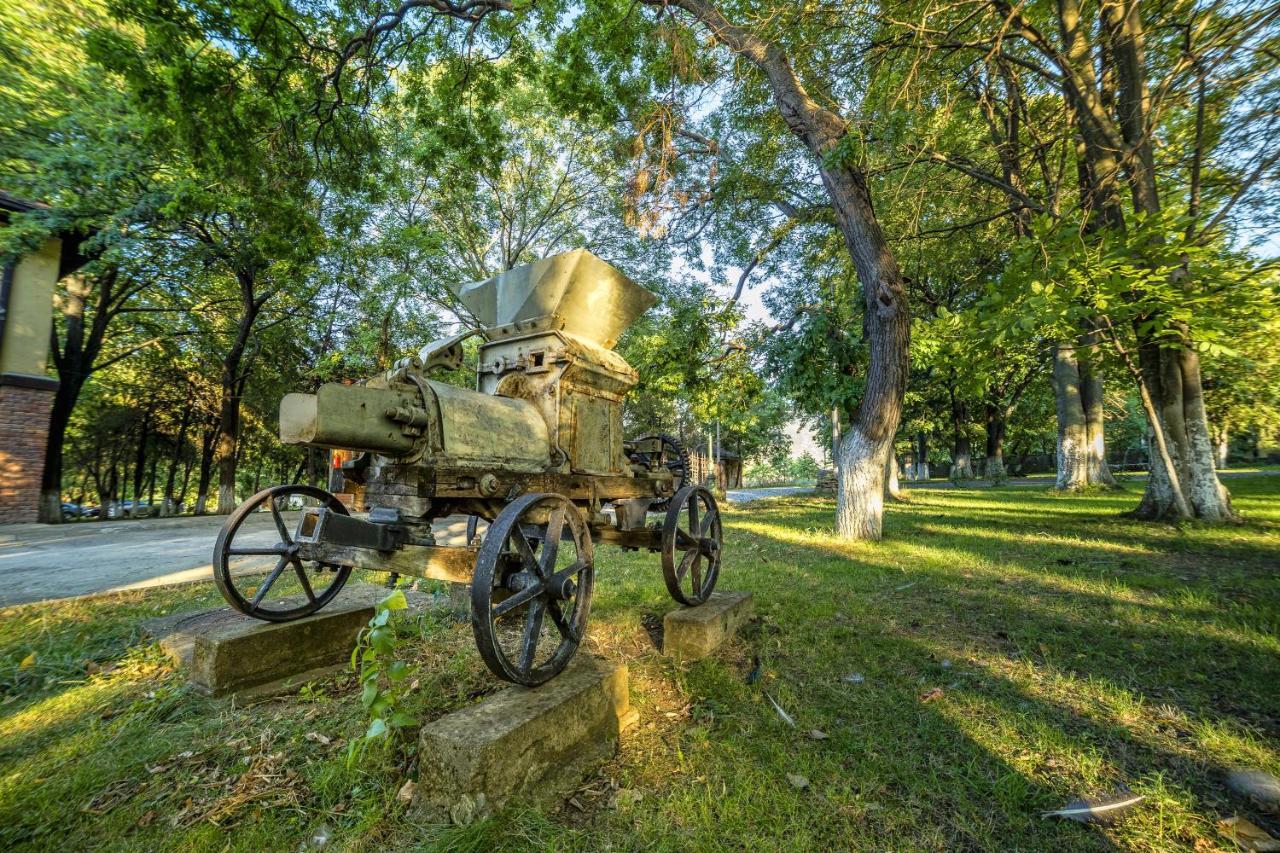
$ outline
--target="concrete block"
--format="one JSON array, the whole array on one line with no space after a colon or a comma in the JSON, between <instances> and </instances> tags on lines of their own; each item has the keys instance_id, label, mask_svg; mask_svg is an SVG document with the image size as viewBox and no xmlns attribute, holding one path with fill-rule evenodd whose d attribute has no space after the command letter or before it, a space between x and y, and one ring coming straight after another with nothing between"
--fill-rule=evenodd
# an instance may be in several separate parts
<instances>
[{"instance_id":1,"label":"concrete block","mask_svg":"<svg viewBox=\"0 0 1280 853\"><path fill-rule=\"evenodd\" d=\"M751 593L715 591L704 604L694 607L683 607L667 613L664 618L663 653L679 660L698 660L708 656L734 636L738 628L753 615L753 601Z\"/></svg>"},{"instance_id":2,"label":"concrete block","mask_svg":"<svg viewBox=\"0 0 1280 853\"><path fill-rule=\"evenodd\" d=\"M593 769L616 752L622 721L630 718L627 667L581 654L560 676L537 688L511 687L479 703L422 726L419 737L419 765L422 769L413 804L426 819L466 824L508 805L550 807L573 792Z\"/></svg>"},{"instance_id":3,"label":"concrete block","mask_svg":"<svg viewBox=\"0 0 1280 853\"><path fill-rule=\"evenodd\" d=\"M316 614L294 622L270 623L248 617L227 608L161 617L145 621L142 626L179 665L187 668L190 682L202 692L215 696L274 688L284 689L338 669L348 661L358 632L373 615L375 604L389 591L369 584L349 584L333 602Z\"/></svg>"}]
</instances>

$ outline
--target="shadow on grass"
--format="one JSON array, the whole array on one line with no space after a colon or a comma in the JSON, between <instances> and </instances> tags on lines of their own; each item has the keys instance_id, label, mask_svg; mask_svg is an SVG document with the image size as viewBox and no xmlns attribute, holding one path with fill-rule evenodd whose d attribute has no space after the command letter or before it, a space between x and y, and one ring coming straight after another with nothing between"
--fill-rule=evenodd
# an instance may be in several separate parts
<instances>
[{"instance_id":1,"label":"shadow on grass","mask_svg":"<svg viewBox=\"0 0 1280 853\"><path fill-rule=\"evenodd\" d=\"M829 612L827 637L790 625L789 646L808 650L779 656L774 665L799 675L779 676L801 696L832 694L830 657L860 652L868 678L897 693L869 714L900 714L913 700L900 686L949 681L938 722L927 726L943 742L956 738L961 748L946 747L947 764L969 762L982 770L962 809L973 816L974 802L991 802L1002 815L995 838L1014 844L1082 842L1074 830L1033 828L1019 817L1026 807L1049 808L1074 795L1129 783L1158 801L1164 832L1185 845L1224 808L1248 808L1223 788L1218 770L1241 757L1274 766L1280 699L1280 654L1274 635L1280 619L1269 547L1240 545L1211 555L1215 570L1199 574L1192 585L1174 569L1188 544L1205 552L1216 543L1167 541L1150 527L1099 513L1093 530L1075 512L1066 520L1019 512L1033 520L990 537L930 525L931 507L895 508L887 543L840 545L814 532L797 536L796 524L829 519L830 505L808 503L729 522L747 537L725 556L782 545L790 559L775 572L754 578L759 600L782 600L784 611L807 607L802 596L828 594L808 609ZM1019 762L1016 782L995 783L1017 742L1057 746L1062 766L1047 768ZM1088 541L1118 524L1130 525L1128 540L1146 551L1128 559L1110 542ZM937 752L916 742L906 751L931 763ZM1026 797L1001 802L1002 785L1026 791ZM940 808L958 806L942 791L926 796ZM1244 602L1219 595L1224 579ZM1067 542L1063 523L1082 524ZM951 815L936 828L943 833L957 824ZM944 672L939 660L967 662ZM951 837L948 842L964 846L973 839ZM901 773L921 772L917 761ZM883 728L864 717L863 727ZM981 743L969 731L988 734ZM951 775L949 786L966 782ZM1048 537L1034 535L1048 525Z\"/></svg>"}]
</instances>

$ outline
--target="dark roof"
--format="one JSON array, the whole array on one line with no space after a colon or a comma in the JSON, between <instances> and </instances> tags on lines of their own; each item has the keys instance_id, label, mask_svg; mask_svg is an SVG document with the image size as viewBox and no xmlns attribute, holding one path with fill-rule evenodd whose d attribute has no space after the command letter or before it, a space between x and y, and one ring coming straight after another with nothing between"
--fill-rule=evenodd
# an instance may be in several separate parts
<instances>
[{"instance_id":1,"label":"dark roof","mask_svg":"<svg viewBox=\"0 0 1280 853\"><path fill-rule=\"evenodd\" d=\"M21 199L0 189L0 209L22 213L38 209L47 209L48 205L40 202Z\"/></svg>"},{"instance_id":2,"label":"dark roof","mask_svg":"<svg viewBox=\"0 0 1280 853\"><path fill-rule=\"evenodd\" d=\"M61 242L61 254L59 272L59 279L85 265L89 259L80 252L80 244L87 238L87 234L78 230L65 229L54 232ZM8 213L25 213L37 210L48 210L51 206L43 202L21 199L0 189L0 224L8 224Z\"/></svg>"}]
</instances>

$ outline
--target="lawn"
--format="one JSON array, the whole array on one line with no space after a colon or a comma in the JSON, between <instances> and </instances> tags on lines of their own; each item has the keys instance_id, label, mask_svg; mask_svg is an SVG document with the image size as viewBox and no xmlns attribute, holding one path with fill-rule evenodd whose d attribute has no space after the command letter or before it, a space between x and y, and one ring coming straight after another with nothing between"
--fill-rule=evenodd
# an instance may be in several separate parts
<instances>
[{"instance_id":1,"label":"lawn","mask_svg":"<svg viewBox=\"0 0 1280 853\"><path fill-rule=\"evenodd\" d=\"M722 588L752 591L759 618L718 658L680 667L657 654L649 630L669 607L656 556L601 548L589 648L630 665L632 701L642 717L617 756L568 803L550 814L517 809L465 828L417 824L395 795L407 777L431 772L408 756L372 753L349 768L343 743L364 730L354 680L349 676L313 683L295 695L248 704L206 699L189 691L156 647L140 640L137 624L149 615L216 604L213 586L123 594L113 598L0 610L0 847L295 850L319 831L333 849L745 849L1234 850L1215 824L1238 813L1280 837L1280 819L1226 789L1222 774L1238 764L1280 773L1280 476L1230 480L1244 524L1213 528L1139 523L1120 518L1137 492L1061 496L1034 488L919 488L887 512L885 543L840 543L833 537L831 499L785 498L727 512ZM401 620L396 630L419 664L410 711L429 720L498 689L471 645L470 629L438 616ZM1040 816L1078 796L1112 792L1124 784L1147 798L1114 827L1090 827ZM788 726L765 693L796 720Z\"/></svg>"}]
</instances>

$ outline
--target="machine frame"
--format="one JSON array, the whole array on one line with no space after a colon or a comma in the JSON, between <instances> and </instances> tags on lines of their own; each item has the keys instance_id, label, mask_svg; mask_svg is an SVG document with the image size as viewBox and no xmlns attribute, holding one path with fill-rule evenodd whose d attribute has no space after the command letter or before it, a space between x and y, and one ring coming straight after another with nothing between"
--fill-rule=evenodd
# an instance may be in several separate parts
<instances>
[{"instance_id":1,"label":"machine frame","mask_svg":"<svg viewBox=\"0 0 1280 853\"><path fill-rule=\"evenodd\" d=\"M226 600L241 613L267 621L289 621L310 615L331 602L355 568L413 577L470 585L472 626L480 653L495 676L532 687L554 677L569 663L585 634L594 584L596 543L660 553L666 587L675 600L692 607L707 601L719 577L722 537L719 509L710 490L687 482L689 454L670 436L650 435L627 441L621 435L621 404L638 376L612 348L622 331L657 298L590 253L578 250L510 271L491 280L459 288L458 295L480 320L481 329L429 344L382 375L356 386L324 385L314 394L289 394L281 403L281 436L286 443L357 450L361 455L342 466L343 475L369 513L357 519L336 496L311 486L289 485L268 488L249 499L229 517L214 545L214 576ZM465 338L481 333L476 392L427 378L434 372L461 366ZM484 537L469 532L467 545L439 545L430 522L457 514L490 522ZM236 544L249 518L258 510L270 511L277 540L272 546ZM240 557L276 557L262 581L236 573L232 564ZM275 583L292 569L303 594L280 605L266 597ZM284 515L295 500L312 501L291 529ZM548 656L546 636L557 642Z\"/></svg>"}]
</instances>

